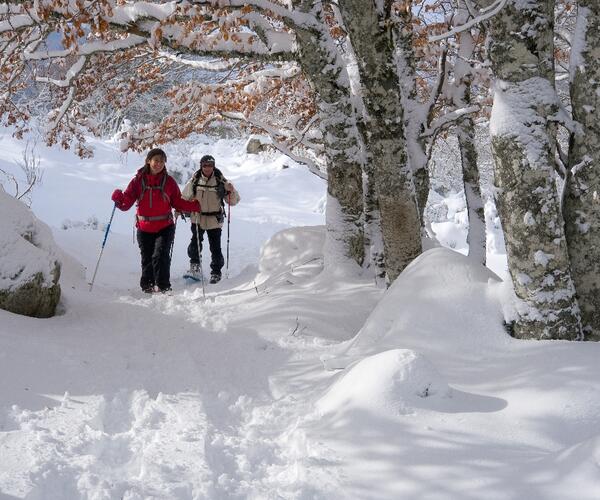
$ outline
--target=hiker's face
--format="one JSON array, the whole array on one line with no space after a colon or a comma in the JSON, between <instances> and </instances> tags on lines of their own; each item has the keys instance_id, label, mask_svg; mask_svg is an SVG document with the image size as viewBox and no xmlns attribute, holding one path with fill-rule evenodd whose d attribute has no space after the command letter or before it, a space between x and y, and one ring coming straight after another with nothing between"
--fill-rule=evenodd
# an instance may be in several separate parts
<instances>
[{"instance_id":1,"label":"hiker's face","mask_svg":"<svg viewBox=\"0 0 600 500\"><path fill-rule=\"evenodd\" d=\"M151 173L155 175L159 173L164 169L165 165L165 158L160 155L156 155L151 158L149 162Z\"/></svg>"},{"instance_id":2,"label":"hiker's face","mask_svg":"<svg viewBox=\"0 0 600 500\"><path fill-rule=\"evenodd\" d=\"M201 166L203 175L206 177L210 177L212 174L214 170L214 164L212 163L203 163Z\"/></svg>"}]
</instances>

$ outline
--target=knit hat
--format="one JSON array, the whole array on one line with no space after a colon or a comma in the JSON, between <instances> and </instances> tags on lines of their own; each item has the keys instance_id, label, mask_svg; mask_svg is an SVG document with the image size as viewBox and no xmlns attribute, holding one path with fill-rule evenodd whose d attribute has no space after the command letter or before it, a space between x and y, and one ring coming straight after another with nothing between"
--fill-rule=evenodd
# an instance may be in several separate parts
<instances>
[{"instance_id":1,"label":"knit hat","mask_svg":"<svg viewBox=\"0 0 600 500\"><path fill-rule=\"evenodd\" d=\"M148 153L146 157L145 164L149 164L150 160L155 156L162 156L164 159L166 163L167 160L167 156L165 152L162 149L158 148L152 148Z\"/></svg>"},{"instance_id":2,"label":"knit hat","mask_svg":"<svg viewBox=\"0 0 600 500\"><path fill-rule=\"evenodd\" d=\"M200 163L201 167L203 164L212 164L214 167L215 163L215 160L213 156L209 155L205 155L200 159Z\"/></svg>"}]
</instances>

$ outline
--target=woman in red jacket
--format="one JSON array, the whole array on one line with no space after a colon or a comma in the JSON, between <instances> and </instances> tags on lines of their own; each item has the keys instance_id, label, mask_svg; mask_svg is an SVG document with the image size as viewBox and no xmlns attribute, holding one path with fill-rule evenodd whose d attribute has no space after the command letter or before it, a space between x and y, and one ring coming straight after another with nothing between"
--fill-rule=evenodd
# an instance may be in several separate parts
<instances>
[{"instance_id":1,"label":"woman in red jacket","mask_svg":"<svg viewBox=\"0 0 600 500\"><path fill-rule=\"evenodd\" d=\"M118 189L113 192L112 199L117 207L125 212L137 201L136 223L137 231L137 240L140 248L142 273L140 280L140 285L143 291L149 293L156 291L165 292L171 290L170 277L170 251L175 235L175 228L172 209L182 212L200 212L200 205L198 201L189 201L182 199L180 190L174 179L167 173L165 165L167 158L163 150L156 148L147 153L145 164L131 181L124 192Z\"/></svg>"}]
</instances>

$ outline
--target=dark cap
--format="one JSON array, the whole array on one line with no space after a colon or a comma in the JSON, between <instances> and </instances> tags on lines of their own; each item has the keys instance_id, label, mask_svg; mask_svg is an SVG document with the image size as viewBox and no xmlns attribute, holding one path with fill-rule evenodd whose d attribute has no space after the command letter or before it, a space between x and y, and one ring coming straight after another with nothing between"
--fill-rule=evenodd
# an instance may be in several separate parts
<instances>
[{"instance_id":1,"label":"dark cap","mask_svg":"<svg viewBox=\"0 0 600 500\"><path fill-rule=\"evenodd\" d=\"M200 160L200 164L201 166L206 164L214 166L215 164L215 160L213 156L209 155L204 155Z\"/></svg>"},{"instance_id":2,"label":"dark cap","mask_svg":"<svg viewBox=\"0 0 600 500\"><path fill-rule=\"evenodd\" d=\"M147 165L154 156L162 156L164 159L166 163L167 160L167 156L165 152L162 149L158 148L152 148L148 153L145 162Z\"/></svg>"}]
</instances>

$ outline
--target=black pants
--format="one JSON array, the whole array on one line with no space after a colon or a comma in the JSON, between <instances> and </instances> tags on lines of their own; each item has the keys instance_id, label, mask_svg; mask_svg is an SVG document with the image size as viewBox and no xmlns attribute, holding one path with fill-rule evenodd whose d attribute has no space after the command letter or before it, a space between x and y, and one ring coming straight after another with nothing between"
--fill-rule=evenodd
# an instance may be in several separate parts
<instances>
[{"instance_id":1,"label":"black pants","mask_svg":"<svg viewBox=\"0 0 600 500\"><path fill-rule=\"evenodd\" d=\"M200 260L199 255L199 249L202 250L202 242L204 233L206 232L208 239L211 256L211 272L219 275L224 264L224 259L221 247L221 228L210 229L205 231L199 227L199 225L192 223L191 225L192 237L188 249L188 255L192 264L199 264ZM199 233L200 242L199 246L197 240L198 234Z\"/></svg>"},{"instance_id":2,"label":"black pants","mask_svg":"<svg viewBox=\"0 0 600 500\"><path fill-rule=\"evenodd\" d=\"M142 274L140 280L140 286L144 289L156 285L161 289L165 289L170 287L170 268L171 260L170 253L175 234L175 225L170 225L156 233L144 232L138 229L137 232L137 239L141 254L141 260Z\"/></svg>"}]
</instances>

